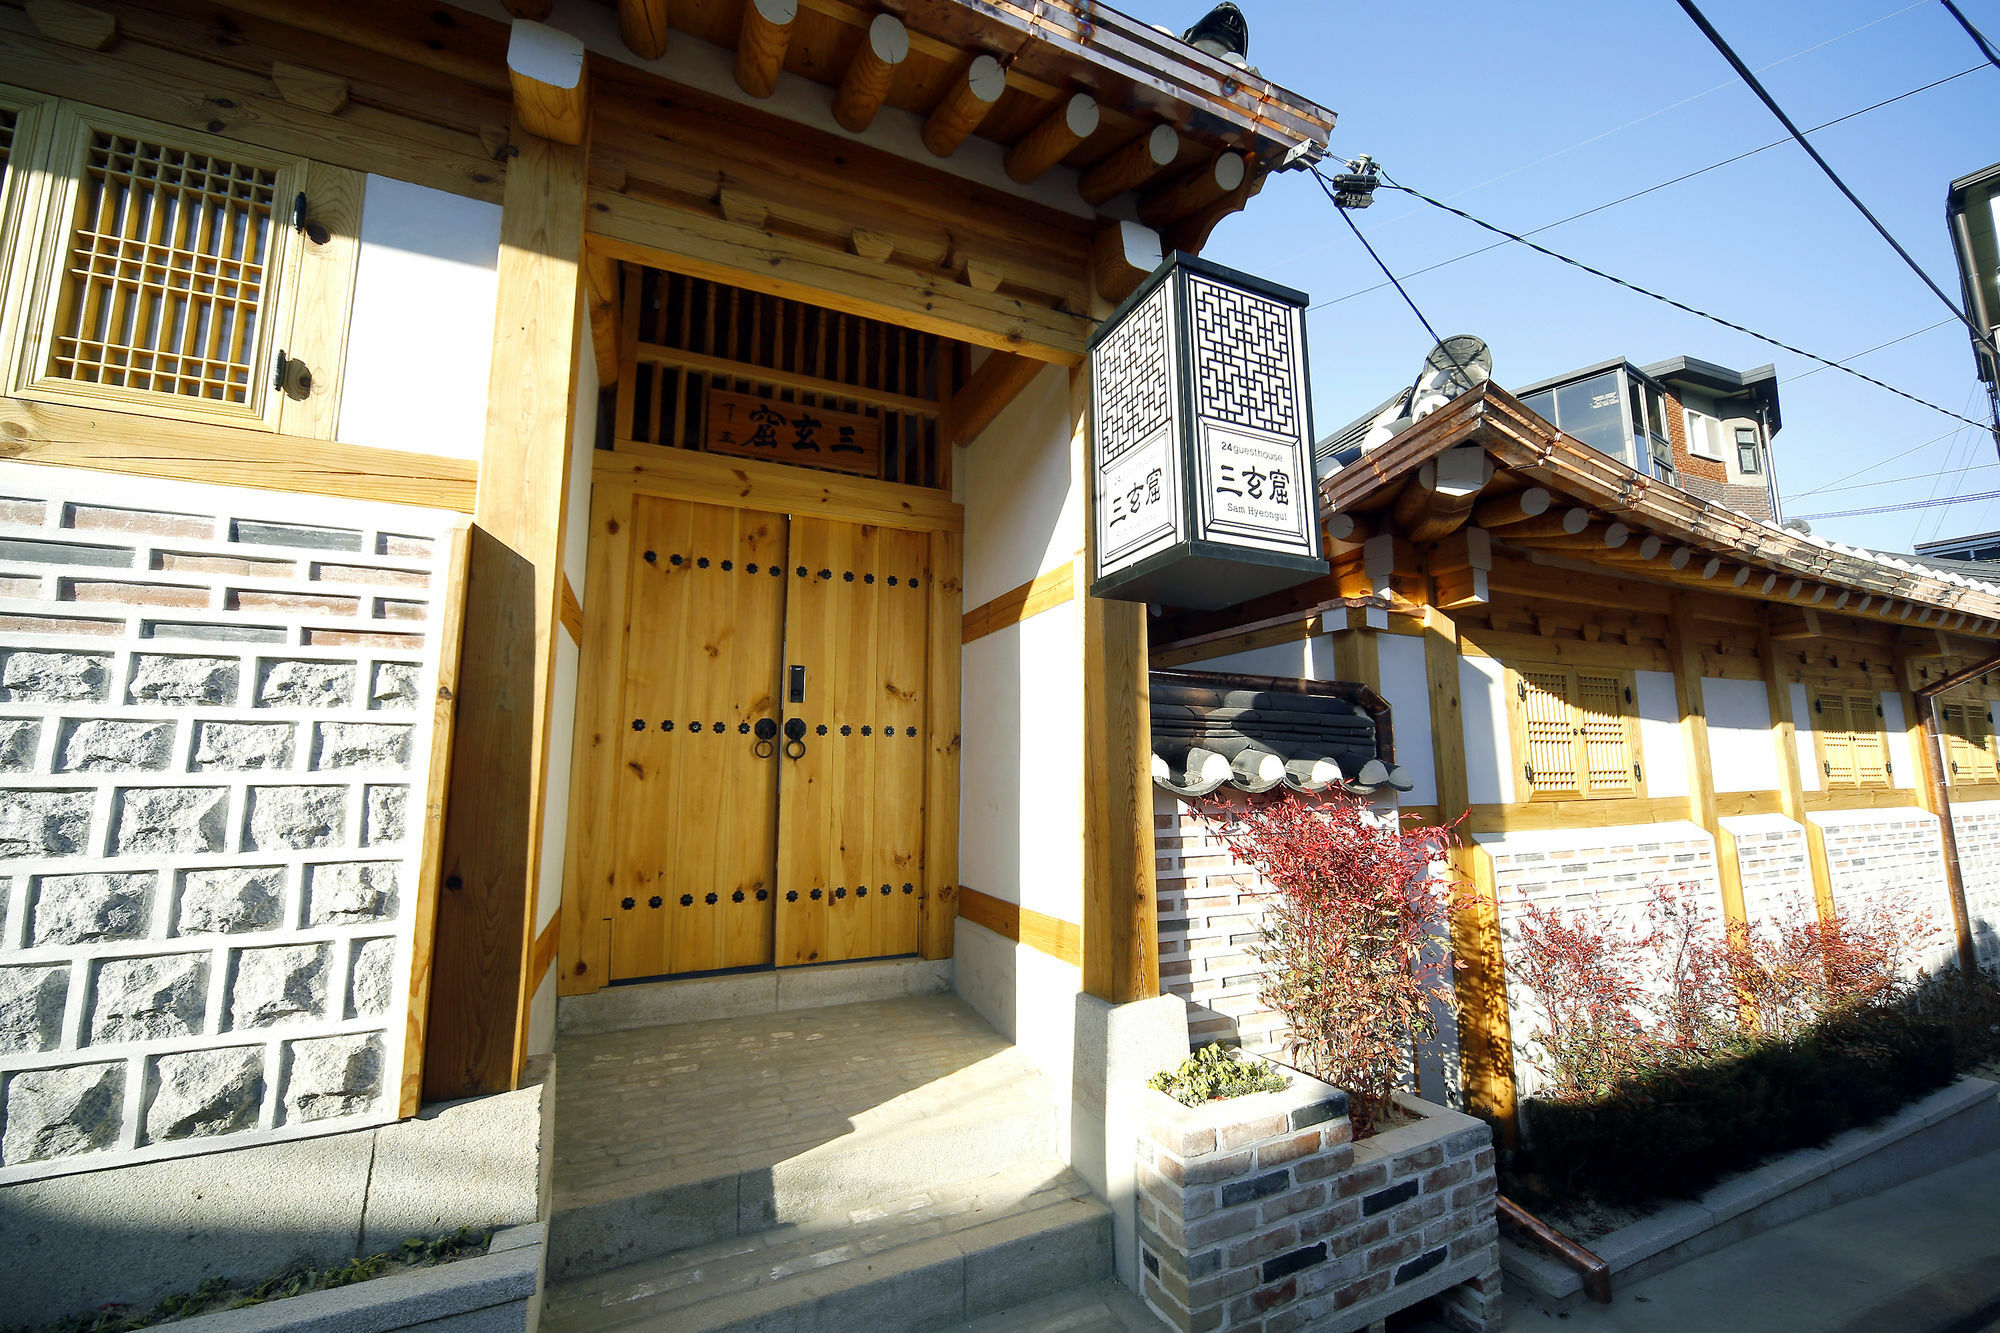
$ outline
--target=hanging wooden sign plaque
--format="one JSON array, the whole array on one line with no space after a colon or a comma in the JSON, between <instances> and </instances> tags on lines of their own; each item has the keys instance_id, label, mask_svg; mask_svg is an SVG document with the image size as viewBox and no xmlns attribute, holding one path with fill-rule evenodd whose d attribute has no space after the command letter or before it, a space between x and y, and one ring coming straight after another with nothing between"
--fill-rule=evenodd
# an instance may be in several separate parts
<instances>
[{"instance_id":1,"label":"hanging wooden sign plaque","mask_svg":"<svg viewBox=\"0 0 2000 1333\"><path fill-rule=\"evenodd\" d=\"M874 477L881 473L881 421L863 415L794 403L711 387L708 392L704 447L709 452L833 470Z\"/></svg>"}]
</instances>

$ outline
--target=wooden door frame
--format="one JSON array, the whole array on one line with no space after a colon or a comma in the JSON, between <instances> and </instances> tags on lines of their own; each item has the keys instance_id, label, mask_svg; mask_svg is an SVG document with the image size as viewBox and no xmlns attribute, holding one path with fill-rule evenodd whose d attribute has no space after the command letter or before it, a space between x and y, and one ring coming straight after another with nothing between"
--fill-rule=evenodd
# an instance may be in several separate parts
<instances>
[{"instance_id":1,"label":"wooden door frame","mask_svg":"<svg viewBox=\"0 0 2000 1333\"><path fill-rule=\"evenodd\" d=\"M619 749L632 507L638 497L653 497L924 532L930 535L929 640L926 671L930 749L926 764L925 839L926 883L920 910L921 955L930 959L950 957L956 904L958 821L963 507L935 490L622 440L595 457L558 953L560 995L591 994L611 980L608 856L612 853Z\"/></svg>"}]
</instances>

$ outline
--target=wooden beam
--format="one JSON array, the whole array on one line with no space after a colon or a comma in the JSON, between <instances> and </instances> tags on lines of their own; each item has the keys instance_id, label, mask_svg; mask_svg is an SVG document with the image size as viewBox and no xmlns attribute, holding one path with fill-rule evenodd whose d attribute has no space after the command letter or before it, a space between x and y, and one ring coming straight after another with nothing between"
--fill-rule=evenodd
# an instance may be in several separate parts
<instances>
[{"instance_id":1,"label":"wooden beam","mask_svg":"<svg viewBox=\"0 0 2000 1333\"><path fill-rule=\"evenodd\" d=\"M877 264L889 262L895 252L894 242L889 238L871 230L856 228L849 235L851 253Z\"/></svg>"},{"instance_id":2,"label":"wooden beam","mask_svg":"<svg viewBox=\"0 0 2000 1333\"><path fill-rule=\"evenodd\" d=\"M950 444L967 446L973 442L1041 371L1042 363L1014 354L995 351L984 360L954 397Z\"/></svg>"},{"instance_id":3,"label":"wooden beam","mask_svg":"<svg viewBox=\"0 0 2000 1333\"><path fill-rule=\"evenodd\" d=\"M582 144L587 126L587 61L582 39L540 23L518 18L513 25L508 48L507 61L518 123L523 131L566 146Z\"/></svg>"},{"instance_id":4,"label":"wooden beam","mask_svg":"<svg viewBox=\"0 0 2000 1333\"><path fill-rule=\"evenodd\" d=\"M1164 257L1159 234L1142 224L1126 221L1113 221L1102 226L1095 239L1092 250L1093 274L1098 295L1112 306L1122 302L1159 266Z\"/></svg>"},{"instance_id":5,"label":"wooden beam","mask_svg":"<svg viewBox=\"0 0 2000 1333\"><path fill-rule=\"evenodd\" d=\"M950 86L928 118L922 132L922 141L934 156L949 157L975 131L1006 89L1006 71L994 57L982 53L973 58Z\"/></svg>"},{"instance_id":6,"label":"wooden beam","mask_svg":"<svg viewBox=\"0 0 2000 1333\"><path fill-rule=\"evenodd\" d=\"M834 96L832 108L836 122L850 132L859 133L866 129L884 102L893 84L898 68L908 56L910 49L909 33L901 19L890 13L879 13L871 20Z\"/></svg>"},{"instance_id":7,"label":"wooden beam","mask_svg":"<svg viewBox=\"0 0 2000 1333\"><path fill-rule=\"evenodd\" d=\"M1164 227L1218 203L1242 186L1247 174L1247 161L1240 153L1228 151L1142 199L1138 209L1140 220L1150 227Z\"/></svg>"},{"instance_id":8,"label":"wooden beam","mask_svg":"<svg viewBox=\"0 0 2000 1333\"><path fill-rule=\"evenodd\" d=\"M273 64L272 79L281 97L290 104L307 110L330 115L339 114L349 104L350 88L347 79L307 67L280 61Z\"/></svg>"},{"instance_id":9,"label":"wooden beam","mask_svg":"<svg viewBox=\"0 0 2000 1333\"><path fill-rule=\"evenodd\" d=\"M1705 707L1702 660L1689 598L1677 593L1670 602L1668 648L1674 676L1689 789L1689 814L1713 839L1724 919L1731 928L1748 928L1740 862L1734 856L1734 845L1719 822L1714 784L1712 757Z\"/></svg>"},{"instance_id":10,"label":"wooden beam","mask_svg":"<svg viewBox=\"0 0 2000 1333\"><path fill-rule=\"evenodd\" d=\"M69 0L27 0L25 10L29 19L42 35L63 44L96 51L106 50L118 40L119 24L117 16L109 11Z\"/></svg>"},{"instance_id":11,"label":"wooden beam","mask_svg":"<svg viewBox=\"0 0 2000 1333\"><path fill-rule=\"evenodd\" d=\"M613 451L594 451L593 491L626 491L716 505L890 527L911 531L963 531L964 508L933 488L818 471L760 460L619 440Z\"/></svg>"},{"instance_id":12,"label":"wooden beam","mask_svg":"<svg viewBox=\"0 0 2000 1333\"><path fill-rule=\"evenodd\" d=\"M588 287L590 330L599 388L611 387L618 382L620 371L620 287L618 262L599 252L590 250L585 257L585 273Z\"/></svg>"},{"instance_id":13,"label":"wooden beam","mask_svg":"<svg viewBox=\"0 0 2000 1333\"><path fill-rule=\"evenodd\" d=\"M1074 560L1070 560L977 607L962 613L960 644L969 644L1055 607L1067 604L1075 598Z\"/></svg>"},{"instance_id":14,"label":"wooden beam","mask_svg":"<svg viewBox=\"0 0 2000 1333\"><path fill-rule=\"evenodd\" d=\"M961 885L958 896L959 916L1010 941L1025 945L1071 966L1079 966L1082 960L1081 931L1079 925L1034 911Z\"/></svg>"},{"instance_id":15,"label":"wooden beam","mask_svg":"<svg viewBox=\"0 0 2000 1333\"><path fill-rule=\"evenodd\" d=\"M460 682L460 665L469 555L470 524L459 523L451 531L444 573L443 599L436 628L439 657L437 687L430 704L431 758L423 808L422 841L412 903L413 952L403 1062L399 1080L398 1114L407 1118L418 1113L423 1099L423 1069L428 1039L437 914L444 847L444 809L450 786L453 736Z\"/></svg>"},{"instance_id":16,"label":"wooden beam","mask_svg":"<svg viewBox=\"0 0 2000 1333\"><path fill-rule=\"evenodd\" d=\"M1252 166L1241 186L1215 203L1163 228L1163 240L1168 249L1199 254L1223 219L1241 210L1261 191L1269 173L1261 167Z\"/></svg>"},{"instance_id":17,"label":"wooden beam","mask_svg":"<svg viewBox=\"0 0 2000 1333\"><path fill-rule=\"evenodd\" d=\"M669 38L669 0L617 0L621 39L629 50L645 60L657 60L665 53Z\"/></svg>"},{"instance_id":18,"label":"wooden beam","mask_svg":"<svg viewBox=\"0 0 2000 1333\"><path fill-rule=\"evenodd\" d=\"M1094 97L1080 92L1067 98L1015 144L1005 156L1004 165L1009 177L1022 184L1031 183L1047 172L1095 132L1101 123L1101 110Z\"/></svg>"},{"instance_id":19,"label":"wooden beam","mask_svg":"<svg viewBox=\"0 0 2000 1333\"><path fill-rule=\"evenodd\" d=\"M1491 479L1494 467L1484 450L1476 445L1461 445L1420 466L1392 507L1392 518L1407 539L1414 542L1434 541L1463 526L1475 505L1479 493Z\"/></svg>"},{"instance_id":20,"label":"wooden beam","mask_svg":"<svg viewBox=\"0 0 2000 1333\"><path fill-rule=\"evenodd\" d=\"M961 724L961 647L956 630L963 616L962 532L942 531L931 534L928 586L928 659L926 693L926 723L930 746L926 760L924 828L924 898L920 905L919 952L929 960L953 956L954 944L953 922L958 911Z\"/></svg>"},{"instance_id":21,"label":"wooden beam","mask_svg":"<svg viewBox=\"0 0 2000 1333\"><path fill-rule=\"evenodd\" d=\"M633 353L638 364L659 365L694 371L711 376L739 379L877 406L889 411L938 419L942 414L942 404L936 400L869 389L775 368L748 365L722 357L655 344L639 342Z\"/></svg>"},{"instance_id":22,"label":"wooden beam","mask_svg":"<svg viewBox=\"0 0 2000 1333\"><path fill-rule=\"evenodd\" d=\"M453 769L480 779L453 784L445 813L444 893L440 896L424 1092L435 1101L516 1087L525 1056L527 989L543 815L555 638L559 631L561 561L574 379L583 309L582 261L586 160L584 149L524 133L507 177L499 259L493 366L472 540Z\"/></svg>"},{"instance_id":23,"label":"wooden beam","mask_svg":"<svg viewBox=\"0 0 2000 1333\"><path fill-rule=\"evenodd\" d=\"M798 9L798 0L744 0L733 75L739 87L754 97L767 98L774 92L788 51L793 25Z\"/></svg>"},{"instance_id":24,"label":"wooden beam","mask_svg":"<svg viewBox=\"0 0 2000 1333\"><path fill-rule=\"evenodd\" d=\"M1181 148L1181 138L1171 125L1157 124L1111 154L1084 174L1079 182L1079 192L1087 203L1095 207L1124 192L1140 187L1160 174L1176 160Z\"/></svg>"}]
</instances>

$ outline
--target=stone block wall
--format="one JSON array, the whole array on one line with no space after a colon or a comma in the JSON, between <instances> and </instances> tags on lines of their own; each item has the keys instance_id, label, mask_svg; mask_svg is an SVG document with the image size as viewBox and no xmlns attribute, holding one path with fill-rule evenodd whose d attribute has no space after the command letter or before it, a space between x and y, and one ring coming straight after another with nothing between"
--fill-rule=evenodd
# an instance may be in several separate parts
<instances>
[{"instance_id":1,"label":"stone block wall","mask_svg":"<svg viewBox=\"0 0 2000 1333\"><path fill-rule=\"evenodd\" d=\"M1325 1333L1361 1328L1440 1294L1443 1316L1455 1327L1475 1332L1497 1325L1500 1280L1493 1150L1487 1125L1413 1097L1397 1099L1416 1121L1355 1144L1343 1093L1296 1072L1290 1089L1187 1108L1149 1089L1142 1110L1137 1170L1143 1297L1169 1325L1186 1333L1279 1333L1306 1328Z\"/></svg>"},{"instance_id":2,"label":"stone block wall","mask_svg":"<svg viewBox=\"0 0 2000 1333\"><path fill-rule=\"evenodd\" d=\"M1197 1045L1223 1039L1265 1056L1280 1057L1285 1030L1281 1018L1260 1000L1262 972L1251 951L1260 930L1259 919L1266 892L1254 870L1237 862L1212 825L1191 805L1155 787L1155 837L1162 991L1180 996L1189 1003L1189 1036Z\"/></svg>"},{"instance_id":3,"label":"stone block wall","mask_svg":"<svg viewBox=\"0 0 2000 1333\"><path fill-rule=\"evenodd\" d=\"M429 511L112 476L83 470L0 464L0 1182L364 1124L394 1116L401 1064L451 516Z\"/></svg>"},{"instance_id":4,"label":"stone block wall","mask_svg":"<svg viewBox=\"0 0 2000 1333\"><path fill-rule=\"evenodd\" d=\"M1928 917L1933 932L1933 944L1911 963L1933 969L1955 956L1955 936L1938 817L1918 808L1812 813L1806 815L1824 834L1831 893L1836 906L1847 912L1893 900Z\"/></svg>"},{"instance_id":5,"label":"stone block wall","mask_svg":"<svg viewBox=\"0 0 2000 1333\"><path fill-rule=\"evenodd\" d=\"M1723 817L1720 822L1734 837L1747 917L1754 924L1775 920L1795 920L1816 910L1809 851L1804 827L1780 814Z\"/></svg>"},{"instance_id":6,"label":"stone block wall","mask_svg":"<svg viewBox=\"0 0 2000 1333\"><path fill-rule=\"evenodd\" d=\"M2000 966L2000 802L1953 802L1953 829L1957 842L1971 927L1981 966Z\"/></svg>"}]
</instances>

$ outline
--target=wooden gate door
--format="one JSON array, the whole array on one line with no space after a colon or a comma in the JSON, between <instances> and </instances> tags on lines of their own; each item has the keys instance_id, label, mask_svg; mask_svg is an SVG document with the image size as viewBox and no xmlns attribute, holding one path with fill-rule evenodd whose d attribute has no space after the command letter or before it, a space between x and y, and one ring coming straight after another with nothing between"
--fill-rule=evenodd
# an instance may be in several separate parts
<instances>
[{"instance_id":1,"label":"wooden gate door","mask_svg":"<svg viewBox=\"0 0 2000 1333\"><path fill-rule=\"evenodd\" d=\"M614 980L771 963L780 743L779 675L785 600L793 580L784 567L787 522L782 515L639 495L633 501L623 663L624 674L611 939Z\"/></svg>"},{"instance_id":2,"label":"wooden gate door","mask_svg":"<svg viewBox=\"0 0 2000 1333\"><path fill-rule=\"evenodd\" d=\"M778 853L775 962L780 966L918 952L920 903L925 887L923 856L926 757L930 746L926 723L927 615L931 569L927 534L795 516L791 522L786 618L785 747Z\"/></svg>"}]
</instances>

